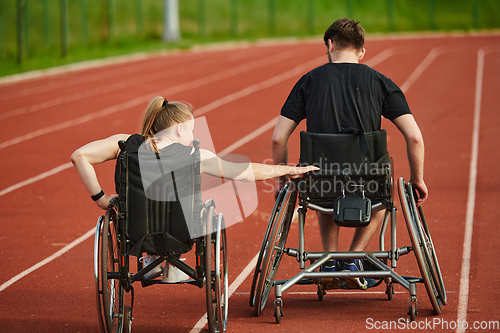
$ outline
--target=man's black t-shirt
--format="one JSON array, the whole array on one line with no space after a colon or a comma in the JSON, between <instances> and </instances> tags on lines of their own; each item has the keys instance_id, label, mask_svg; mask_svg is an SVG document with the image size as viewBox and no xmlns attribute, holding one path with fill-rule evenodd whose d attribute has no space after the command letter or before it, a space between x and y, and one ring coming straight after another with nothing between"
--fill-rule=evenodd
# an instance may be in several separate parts
<instances>
[{"instance_id":1,"label":"man's black t-shirt","mask_svg":"<svg viewBox=\"0 0 500 333\"><path fill-rule=\"evenodd\" d=\"M366 132L370 132L381 129L381 115L392 121L402 115L411 113L403 93L399 87L384 75L366 65L353 63L327 63L305 74L295 85L281 110L281 115L294 121L298 124L302 119L307 119L307 131L315 133L338 133L347 128L355 128Z\"/></svg>"}]
</instances>

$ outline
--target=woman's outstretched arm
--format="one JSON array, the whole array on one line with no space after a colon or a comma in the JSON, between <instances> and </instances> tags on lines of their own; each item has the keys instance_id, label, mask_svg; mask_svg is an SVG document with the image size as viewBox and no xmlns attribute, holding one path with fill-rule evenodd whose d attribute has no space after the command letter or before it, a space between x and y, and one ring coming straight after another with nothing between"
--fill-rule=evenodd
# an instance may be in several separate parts
<instances>
[{"instance_id":1,"label":"woman's outstretched arm","mask_svg":"<svg viewBox=\"0 0 500 333\"><path fill-rule=\"evenodd\" d=\"M282 165L272 165L257 163L235 163L226 161L220 158L212 152L203 149L200 150L201 158L201 172L204 173L219 177L223 177L240 181L246 181L246 182L262 180L284 176L287 176L291 178L296 178L309 171L319 170L316 166L297 167Z\"/></svg>"}]
</instances>

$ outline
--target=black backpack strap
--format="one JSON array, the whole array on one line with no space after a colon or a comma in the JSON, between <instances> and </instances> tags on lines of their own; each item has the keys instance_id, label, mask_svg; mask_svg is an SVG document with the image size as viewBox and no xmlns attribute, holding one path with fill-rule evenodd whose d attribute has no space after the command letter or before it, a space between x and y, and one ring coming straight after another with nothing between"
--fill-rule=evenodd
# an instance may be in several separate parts
<instances>
[{"instance_id":1,"label":"black backpack strap","mask_svg":"<svg viewBox=\"0 0 500 333\"><path fill-rule=\"evenodd\" d=\"M370 149L369 148L367 140L364 132L361 130L354 128L350 127L348 128L342 129L341 134L358 134L359 138L359 143L361 156L363 161L371 165L374 161L373 159L373 155Z\"/></svg>"}]
</instances>

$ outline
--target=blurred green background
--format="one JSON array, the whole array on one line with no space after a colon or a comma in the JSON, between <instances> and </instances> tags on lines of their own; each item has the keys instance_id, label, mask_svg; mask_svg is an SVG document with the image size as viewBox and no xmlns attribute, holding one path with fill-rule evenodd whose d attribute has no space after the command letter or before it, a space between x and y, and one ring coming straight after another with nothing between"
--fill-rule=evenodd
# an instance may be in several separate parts
<instances>
[{"instance_id":1,"label":"blurred green background","mask_svg":"<svg viewBox=\"0 0 500 333\"><path fill-rule=\"evenodd\" d=\"M273 37L293 37L304 38L323 34L327 27L338 18L348 17L359 21L368 33L388 33L434 31L469 31L500 29L500 0L179 0L179 12L181 40L173 42L163 42L163 21L165 0L0 0L0 76L87 60L145 51L149 52L177 48L185 49L197 44L227 41L254 40Z\"/></svg>"}]
</instances>

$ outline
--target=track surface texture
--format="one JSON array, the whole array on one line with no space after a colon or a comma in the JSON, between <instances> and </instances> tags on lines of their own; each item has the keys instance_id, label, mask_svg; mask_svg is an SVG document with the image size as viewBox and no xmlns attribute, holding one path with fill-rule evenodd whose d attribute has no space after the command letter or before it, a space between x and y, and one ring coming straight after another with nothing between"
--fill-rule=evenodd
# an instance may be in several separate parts
<instances>
[{"instance_id":1,"label":"track surface texture","mask_svg":"<svg viewBox=\"0 0 500 333\"><path fill-rule=\"evenodd\" d=\"M0 332L98 332L93 273L93 228L101 211L90 199L69 161L72 152L86 143L118 133L136 133L139 129L139 121L150 99L159 93L171 100L187 101L195 107L195 116L206 116L216 151L245 155L255 162L269 162L271 157L270 142L276 117L294 83L305 72L326 62L326 51L320 38L313 41L290 41L173 53L94 68L77 70L0 85L0 171L0 260L2 268L0 279ZM426 145L425 179L431 194L424 207L449 298L441 316L434 315L423 285L418 285L417 331L460 331L466 320L468 331L494 331L490 322L499 321L500 291L495 285L500 277L498 244L500 226L495 219L500 185L499 166L500 42L500 35L454 35L367 38L365 63L387 75L404 90L411 109L422 130ZM248 304L253 269L251 262L259 251L274 201L271 189L274 181L257 183L259 204L256 211L242 222L228 228L230 298L228 332L353 332L376 331L391 322L406 323L409 293L396 284L394 299L387 301L384 285L364 291L330 291L322 302L318 301L315 286L296 286L283 294L284 314L281 324L275 324L272 306L274 290L262 315L256 318ZM202 319L206 311L204 290L188 285L143 287L135 286L133 332L195 332L208 330ZM388 120L382 126L388 130L389 150L395 162L396 177L410 178L403 137ZM306 229L306 248L321 251L315 214L308 214ZM95 167L105 193L113 193L114 162ZM413 254L400 258L396 271L401 275L420 276ZM285 256L278 272L278 280L300 272L295 259ZM301 124L289 141L290 162L298 162L299 131L306 128ZM402 213L398 212L398 246L410 245ZM341 248L347 248L352 231L341 229ZM297 242L297 225L294 221L289 236L290 247ZM377 237L373 238L370 248L377 249Z\"/></svg>"}]
</instances>

